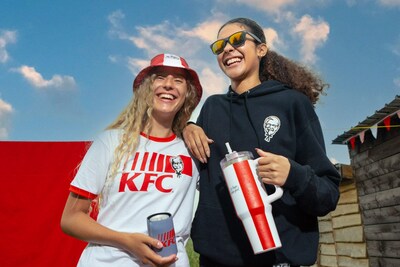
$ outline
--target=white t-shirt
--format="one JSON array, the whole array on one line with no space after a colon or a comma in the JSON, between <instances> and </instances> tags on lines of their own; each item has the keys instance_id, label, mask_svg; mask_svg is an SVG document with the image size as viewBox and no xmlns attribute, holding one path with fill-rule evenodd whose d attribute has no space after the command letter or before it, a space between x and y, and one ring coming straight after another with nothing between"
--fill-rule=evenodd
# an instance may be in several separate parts
<instances>
[{"instance_id":1,"label":"white t-shirt","mask_svg":"<svg viewBox=\"0 0 400 267\"><path fill-rule=\"evenodd\" d=\"M113 161L114 151L119 142L120 130L107 130L98 137L92 144L84 158L76 175L70 186L70 190L80 195L94 199L105 189L105 192L97 219L98 223L116 231L127 232L136 232L148 234L146 217L155 213L166 212L172 213L178 249L178 261L172 266L190 266L186 253L185 246L189 237L193 211L193 206L197 180L199 175L195 161L191 158L183 140L174 135L168 138L161 138L140 136L140 142L137 150L129 159L124 171L120 165L118 172L110 186L105 186L105 181ZM89 243L82 254L78 266L143 266L139 261L126 251L113 247Z\"/></svg>"}]
</instances>

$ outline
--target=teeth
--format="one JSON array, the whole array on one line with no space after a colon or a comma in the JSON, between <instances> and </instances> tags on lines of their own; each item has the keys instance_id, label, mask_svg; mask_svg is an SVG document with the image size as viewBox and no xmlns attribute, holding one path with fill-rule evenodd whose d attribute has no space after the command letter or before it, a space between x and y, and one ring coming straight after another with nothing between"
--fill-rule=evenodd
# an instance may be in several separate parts
<instances>
[{"instance_id":1,"label":"teeth","mask_svg":"<svg viewBox=\"0 0 400 267\"><path fill-rule=\"evenodd\" d=\"M164 98L172 100L175 98L173 95L169 94L160 94L160 98Z\"/></svg>"},{"instance_id":2,"label":"teeth","mask_svg":"<svg viewBox=\"0 0 400 267\"><path fill-rule=\"evenodd\" d=\"M240 62L242 60L239 58L233 58L229 59L226 63L228 65L230 65L237 62Z\"/></svg>"}]
</instances>

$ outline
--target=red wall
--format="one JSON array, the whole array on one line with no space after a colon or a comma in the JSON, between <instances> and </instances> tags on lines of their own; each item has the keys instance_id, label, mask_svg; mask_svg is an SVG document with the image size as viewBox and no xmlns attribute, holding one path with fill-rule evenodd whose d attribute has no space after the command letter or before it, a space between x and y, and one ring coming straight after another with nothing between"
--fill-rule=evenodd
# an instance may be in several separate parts
<instances>
[{"instance_id":1,"label":"red wall","mask_svg":"<svg viewBox=\"0 0 400 267\"><path fill-rule=\"evenodd\" d=\"M66 199L69 193L68 189L77 167L91 142L6 142L0 142L0 178L1 182L0 205L0 265L8 267L29 266L75 266L82 250L86 244L64 234L60 228L60 219Z\"/></svg>"}]
</instances>

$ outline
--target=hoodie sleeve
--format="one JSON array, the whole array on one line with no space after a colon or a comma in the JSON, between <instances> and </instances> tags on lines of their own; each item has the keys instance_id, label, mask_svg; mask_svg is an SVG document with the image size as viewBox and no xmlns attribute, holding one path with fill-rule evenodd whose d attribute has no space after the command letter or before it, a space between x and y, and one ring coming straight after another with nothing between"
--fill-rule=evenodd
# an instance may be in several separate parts
<instances>
[{"instance_id":1,"label":"hoodie sleeve","mask_svg":"<svg viewBox=\"0 0 400 267\"><path fill-rule=\"evenodd\" d=\"M287 180L284 186L291 194L295 198L297 203L304 212L316 216L324 216L335 209L339 198L339 186L341 178L338 172L326 155L325 145L319 120L311 104L303 106L297 113L296 124L299 130L296 134L296 154L295 159L289 159L291 166L290 172Z\"/></svg>"}]
</instances>

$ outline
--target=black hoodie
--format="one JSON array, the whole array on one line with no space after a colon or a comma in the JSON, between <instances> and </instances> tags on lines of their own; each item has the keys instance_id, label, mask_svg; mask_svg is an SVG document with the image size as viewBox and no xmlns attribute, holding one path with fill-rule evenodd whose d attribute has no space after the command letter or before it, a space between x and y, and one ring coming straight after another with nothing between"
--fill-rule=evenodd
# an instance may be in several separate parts
<instances>
[{"instance_id":1,"label":"black hoodie","mask_svg":"<svg viewBox=\"0 0 400 267\"><path fill-rule=\"evenodd\" d=\"M238 96L230 87L228 94L210 96L202 108L197 123L214 142L210 145L211 155L207 163L200 166L200 199L193 223L191 237L197 252L218 263L233 266L272 266L272 264L285 262L294 265L311 265L315 263L319 239L318 223L317 216L323 216L335 209L339 196L340 176L326 155L325 146L319 120L311 103L305 95L276 81L267 81ZM283 197L272 203L272 207L276 225L282 242L282 248L261 254L254 255L243 226L236 214L219 164L228 152L225 145L228 141L233 151L251 151L256 159L258 157L255 148L287 157L291 165L289 176L283 188L284 192ZM263 124L271 118L277 126L275 130L269 131Z\"/></svg>"}]
</instances>

